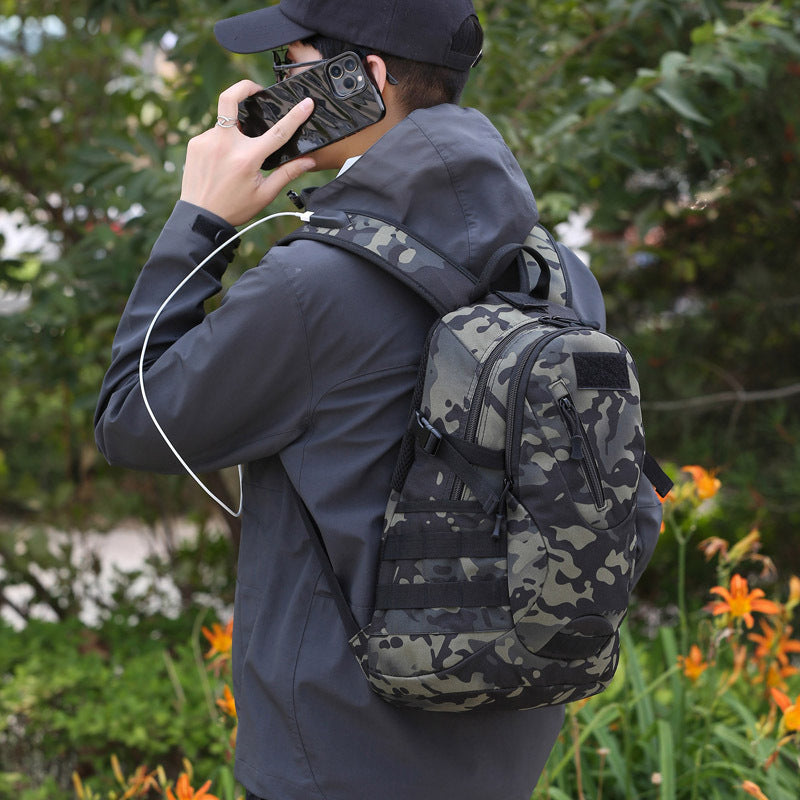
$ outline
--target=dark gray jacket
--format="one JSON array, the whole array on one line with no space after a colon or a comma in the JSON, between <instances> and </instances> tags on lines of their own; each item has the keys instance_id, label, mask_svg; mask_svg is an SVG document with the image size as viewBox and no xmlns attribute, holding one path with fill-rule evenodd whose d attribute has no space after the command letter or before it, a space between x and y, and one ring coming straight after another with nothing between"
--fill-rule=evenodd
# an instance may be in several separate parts
<instances>
[{"instance_id":1,"label":"dark gray jacket","mask_svg":"<svg viewBox=\"0 0 800 800\"><path fill-rule=\"evenodd\" d=\"M229 290L220 308L206 317L201 303L219 290L226 260L218 258L188 283L160 319L148 350L147 390L155 414L183 457L199 472L245 463L244 514L234 621L234 681L239 721L236 774L252 793L273 800L380 798L384 800L522 800L528 798L561 726L563 709L446 715L393 708L372 694L355 661L301 521L290 483L300 492L322 530L331 559L358 619L367 622L385 503L424 340L434 312L397 281L349 253L312 241L274 247ZM476 273L500 243L523 240L538 217L534 199L517 163L491 124L475 110L441 106L416 112L384 136L348 171L312 195L311 208L360 210L399 221ZM120 323L97 412L96 442L110 462L153 471L180 471L144 410L137 382L137 359L146 328L161 301L214 246L191 227L200 209L180 202L166 225L134 289ZM572 277L578 307L587 319L603 320L602 302L592 275L578 264Z\"/></svg>"}]
</instances>

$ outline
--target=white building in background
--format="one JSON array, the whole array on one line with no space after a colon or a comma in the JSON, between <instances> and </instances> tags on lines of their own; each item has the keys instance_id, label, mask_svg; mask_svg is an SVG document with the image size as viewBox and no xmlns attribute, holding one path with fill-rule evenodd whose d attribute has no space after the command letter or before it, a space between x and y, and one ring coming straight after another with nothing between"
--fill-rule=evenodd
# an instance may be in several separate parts
<instances>
[{"instance_id":1,"label":"white building in background","mask_svg":"<svg viewBox=\"0 0 800 800\"><path fill-rule=\"evenodd\" d=\"M3 243L0 249L0 260L13 259L25 254L34 254L43 261L52 260L58 256L58 248L48 240L47 233L42 229L27 225L23 214L17 211L11 212L0 209L0 233ZM0 16L0 59L9 54L9 46L20 36L27 52L32 53L39 49L43 37L62 38L68 33L64 22L55 15L49 15L43 18L29 17L24 18L13 14L9 16ZM17 292L5 291L0 285L0 315L7 315L24 310L30 303L30 292L25 290Z\"/></svg>"},{"instance_id":2,"label":"white building in background","mask_svg":"<svg viewBox=\"0 0 800 800\"><path fill-rule=\"evenodd\" d=\"M0 247L0 260L9 260L18 258L27 254L36 254L37 258L43 261L51 261L58 257L58 248L48 237L47 232L41 228L28 225L21 211L9 212L0 208L0 236L2 236L2 247ZM7 315L24 310L30 302L30 290L14 292L4 290L0 285L0 315Z\"/></svg>"}]
</instances>

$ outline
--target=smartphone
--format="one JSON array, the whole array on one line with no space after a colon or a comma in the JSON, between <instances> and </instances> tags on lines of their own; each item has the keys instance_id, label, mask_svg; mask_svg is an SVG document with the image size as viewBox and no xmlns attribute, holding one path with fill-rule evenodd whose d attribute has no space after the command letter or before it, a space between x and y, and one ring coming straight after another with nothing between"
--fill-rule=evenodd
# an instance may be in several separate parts
<instances>
[{"instance_id":1,"label":"smartphone","mask_svg":"<svg viewBox=\"0 0 800 800\"><path fill-rule=\"evenodd\" d=\"M239 104L238 121L241 132L250 137L256 137L266 132L295 105L306 97L311 97L316 105L311 116L285 145L267 157L261 169L270 170L288 161L342 139L382 119L385 114L385 106L378 90L370 79L359 56L351 51L306 70L250 96Z\"/></svg>"}]
</instances>

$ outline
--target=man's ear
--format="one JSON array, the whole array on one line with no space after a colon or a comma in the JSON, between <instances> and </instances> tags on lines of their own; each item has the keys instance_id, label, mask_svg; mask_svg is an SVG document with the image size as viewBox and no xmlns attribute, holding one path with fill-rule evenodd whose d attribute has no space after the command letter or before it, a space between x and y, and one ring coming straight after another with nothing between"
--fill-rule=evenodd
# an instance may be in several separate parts
<instances>
[{"instance_id":1,"label":"man's ear","mask_svg":"<svg viewBox=\"0 0 800 800\"><path fill-rule=\"evenodd\" d=\"M386 80L387 71L385 63L381 57L373 54L366 55L366 62L375 84L380 92L383 93L387 81Z\"/></svg>"}]
</instances>

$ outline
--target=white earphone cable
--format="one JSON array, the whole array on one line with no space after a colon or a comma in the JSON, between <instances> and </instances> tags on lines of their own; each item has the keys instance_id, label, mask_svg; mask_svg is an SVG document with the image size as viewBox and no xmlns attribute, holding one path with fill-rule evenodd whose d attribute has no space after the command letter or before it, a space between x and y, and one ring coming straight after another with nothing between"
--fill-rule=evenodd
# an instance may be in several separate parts
<instances>
[{"instance_id":1,"label":"white earphone cable","mask_svg":"<svg viewBox=\"0 0 800 800\"><path fill-rule=\"evenodd\" d=\"M279 212L260 219L244 228L215 249L193 269L175 288L162 303L151 321L144 338L140 355L138 372L140 389L145 408L161 437L186 471L203 490L206 494L230 514L235 517L241 516L243 504L243 477L242 464L238 465L239 493L239 505L236 512L231 509L206 486L190 467L172 443L157 420L147 397L144 381L144 366L146 350L152 333L159 318L167 306L188 281L215 256L235 240L259 225L276 218L290 216L298 218L305 222L309 221L312 216L311 212Z\"/></svg>"}]
</instances>

